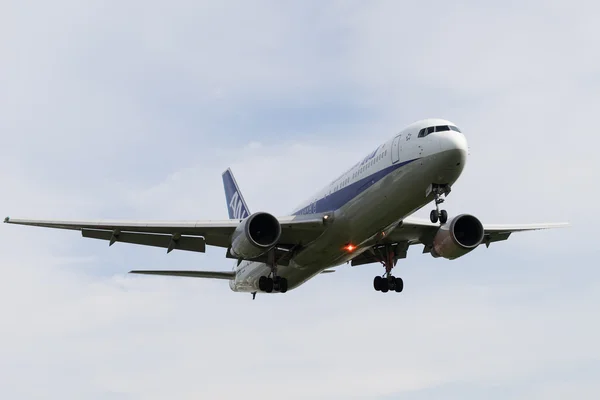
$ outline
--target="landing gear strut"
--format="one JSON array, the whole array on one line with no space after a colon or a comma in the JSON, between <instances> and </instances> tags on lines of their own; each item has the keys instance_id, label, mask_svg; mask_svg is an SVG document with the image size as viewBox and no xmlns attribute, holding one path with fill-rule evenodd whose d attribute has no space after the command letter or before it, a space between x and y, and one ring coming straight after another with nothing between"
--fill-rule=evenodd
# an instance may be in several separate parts
<instances>
[{"instance_id":1,"label":"landing gear strut","mask_svg":"<svg viewBox=\"0 0 600 400\"><path fill-rule=\"evenodd\" d=\"M446 210L439 210L439 205L443 203L445 200L441 195L447 196L451 190L449 185L445 185L431 184L431 190L434 194L435 200L434 199L436 209L431 211L430 215L430 219L432 223L437 223L438 221L442 224L446 223L448 219L448 214Z\"/></svg>"},{"instance_id":2,"label":"landing gear strut","mask_svg":"<svg viewBox=\"0 0 600 400\"><path fill-rule=\"evenodd\" d=\"M280 277L277 274L277 265L276 261L274 257L274 253L272 250L269 254L269 263L271 267L271 273L267 276L260 276L258 284L260 292L261 291L269 293L276 292L285 293L288 289L288 282L286 278Z\"/></svg>"},{"instance_id":3,"label":"landing gear strut","mask_svg":"<svg viewBox=\"0 0 600 400\"><path fill-rule=\"evenodd\" d=\"M380 254L379 260L383 265L385 269L383 276L377 276L374 278L373 285L375 290L385 293L389 291L402 292L404 286L402 278L396 277L390 274L397 261L395 254L394 247L391 245L387 245L383 247L384 254Z\"/></svg>"}]
</instances>

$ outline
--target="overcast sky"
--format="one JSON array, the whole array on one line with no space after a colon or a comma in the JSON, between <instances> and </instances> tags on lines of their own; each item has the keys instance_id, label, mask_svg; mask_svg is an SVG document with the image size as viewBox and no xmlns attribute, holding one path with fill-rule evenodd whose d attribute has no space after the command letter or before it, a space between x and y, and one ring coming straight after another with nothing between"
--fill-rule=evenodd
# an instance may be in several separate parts
<instances>
[{"instance_id":1,"label":"overcast sky","mask_svg":"<svg viewBox=\"0 0 600 400\"><path fill-rule=\"evenodd\" d=\"M223 281L127 276L129 269L231 269L222 248L199 254L116 244L84 239L76 232L0 225L0 397L8 399L319 398L486 399L597 399L600 394L600 275L597 239L599 161L596 117L600 109L600 8L589 1L450 2L280 1L227 2L175 1L86 1L20 2L8 0L0 13L0 212L13 217L58 218L220 219L228 217L219 174L230 165L251 209L283 215L410 122L427 117L447 118L463 129L471 148L467 167L445 205L450 213L471 212L487 223L571 222L569 229L519 234L454 261L434 259L414 247L394 272L406 281L403 294L382 294L372 290L372 278L382 272L380 265L345 266L284 295L233 294Z\"/></svg>"}]
</instances>

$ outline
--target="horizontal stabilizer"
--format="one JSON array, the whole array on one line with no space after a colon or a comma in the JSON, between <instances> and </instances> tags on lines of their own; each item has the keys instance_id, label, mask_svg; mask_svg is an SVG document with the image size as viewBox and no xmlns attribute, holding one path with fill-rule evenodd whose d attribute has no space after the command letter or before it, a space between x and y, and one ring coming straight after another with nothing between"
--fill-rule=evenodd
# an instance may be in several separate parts
<instances>
[{"instance_id":1,"label":"horizontal stabilizer","mask_svg":"<svg viewBox=\"0 0 600 400\"><path fill-rule=\"evenodd\" d=\"M134 270L129 273L136 274L156 275L171 276L189 277L200 278L205 278L220 279L231 280L235 279L235 272L231 271L198 271L164 270Z\"/></svg>"}]
</instances>

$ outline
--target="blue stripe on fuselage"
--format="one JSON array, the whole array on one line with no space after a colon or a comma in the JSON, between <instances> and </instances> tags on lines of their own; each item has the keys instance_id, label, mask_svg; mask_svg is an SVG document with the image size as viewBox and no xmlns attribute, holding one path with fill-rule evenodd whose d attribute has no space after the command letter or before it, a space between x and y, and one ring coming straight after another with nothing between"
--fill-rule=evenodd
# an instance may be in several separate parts
<instances>
[{"instance_id":1,"label":"blue stripe on fuselage","mask_svg":"<svg viewBox=\"0 0 600 400\"><path fill-rule=\"evenodd\" d=\"M403 162L400 162L385 168L361 179L314 202L295 212L293 215L299 215L323 213L337 210L366 190L375 183L397 169L419 159L414 159Z\"/></svg>"}]
</instances>

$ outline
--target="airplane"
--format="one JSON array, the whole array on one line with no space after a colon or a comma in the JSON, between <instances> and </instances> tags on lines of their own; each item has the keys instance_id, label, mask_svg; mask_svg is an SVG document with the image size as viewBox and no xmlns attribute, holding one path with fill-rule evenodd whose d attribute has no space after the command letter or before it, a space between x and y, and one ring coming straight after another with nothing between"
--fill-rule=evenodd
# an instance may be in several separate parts
<instances>
[{"instance_id":1,"label":"airplane","mask_svg":"<svg viewBox=\"0 0 600 400\"><path fill-rule=\"evenodd\" d=\"M423 252L435 257L453 260L464 256L479 246L506 240L514 232L564 227L565 223L513 225L485 225L474 215L462 214L451 217L440 207L465 168L468 154L467 139L455 123L443 119L425 119L411 124L371 151L358 162L300 205L289 216L277 217L267 212L251 213L231 170L227 169L222 175L229 220L155 221L72 221L5 218L5 223L64 229L79 230L83 237L108 241L110 246L117 242L166 248L168 253L175 249L204 253L207 245L226 248L226 257L235 260L232 271L170 270L134 270L129 273L139 274L221 279L228 281L231 290L236 292L263 293L286 293L322 273L335 272L331 268L347 263L353 266L376 263L383 265L384 272L373 279L373 289L382 292L403 292L403 278L393 276L392 271L399 260L406 258L409 246L423 245ZM410 216L431 202L434 206L429 221L414 218Z\"/></svg>"}]
</instances>

